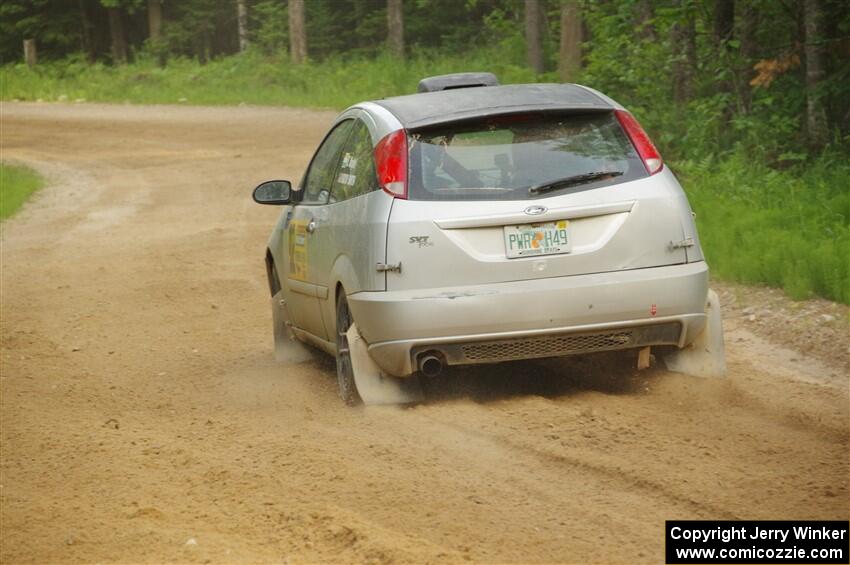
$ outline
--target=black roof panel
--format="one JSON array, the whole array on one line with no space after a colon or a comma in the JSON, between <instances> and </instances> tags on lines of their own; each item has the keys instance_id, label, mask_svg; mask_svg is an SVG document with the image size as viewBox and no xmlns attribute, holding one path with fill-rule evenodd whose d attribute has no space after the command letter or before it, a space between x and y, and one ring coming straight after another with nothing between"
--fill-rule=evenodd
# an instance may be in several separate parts
<instances>
[{"instance_id":1,"label":"black roof panel","mask_svg":"<svg viewBox=\"0 0 850 565\"><path fill-rule=\"evenodd\" d=\"M500 114L531 111L574 110L609 110L613 108L609 103L588 90L573 84L519 84L511 85L454 89L400 96L374 101L394 114L405 127L411 129L442 123Z\"/></svg>"}]
</instances>

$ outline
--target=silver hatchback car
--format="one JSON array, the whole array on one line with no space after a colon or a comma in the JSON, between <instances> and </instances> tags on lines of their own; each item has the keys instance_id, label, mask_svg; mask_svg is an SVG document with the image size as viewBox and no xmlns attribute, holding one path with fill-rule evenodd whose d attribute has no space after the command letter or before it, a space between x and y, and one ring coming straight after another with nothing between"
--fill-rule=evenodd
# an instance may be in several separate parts
<instances>
[{"instance_id":1,"label":"silver hatchback car","mask_svg":"<svg viewBox=\"0 0 850 565\"><path fill-rule=\"evenodd\" d=\"M686 195L635 118L619 104L591 88L572 84L499 85L492 73L464 73L423 79L416 94L356 104L340 114L319 146L297 188L286 181L267 181L254 190L255 202L285 206L268 242L266 261L278 348L294 347L296 339L336 356L340 393L347 403L415 400L417 375L435 376L446 366L561 356L615 350L639 350L639 364L648 365L649 347L662 346L668 368L697 375L722 375L725 369L718 302L708 287L708 271Z\"/></svg>"}]
</instances>

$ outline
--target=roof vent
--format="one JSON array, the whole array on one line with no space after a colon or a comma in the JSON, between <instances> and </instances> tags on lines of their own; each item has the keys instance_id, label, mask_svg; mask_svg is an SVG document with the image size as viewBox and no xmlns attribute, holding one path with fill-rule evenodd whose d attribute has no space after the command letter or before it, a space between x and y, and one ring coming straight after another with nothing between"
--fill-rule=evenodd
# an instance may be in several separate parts
<instances>
[{"instance_id":1,"label":"roof vent","mask_svg":"<svg viewBox=\"0 0 850 565\"><path fill-rule=\"evenodd\" d=\"M417 91L420 93L465 88L487 86L498 86L499 82L497 78L493 73L485 72L470 72L466 73L458 73L435 76L422 79L418 84Z\"/></svg>"}]
</instances>

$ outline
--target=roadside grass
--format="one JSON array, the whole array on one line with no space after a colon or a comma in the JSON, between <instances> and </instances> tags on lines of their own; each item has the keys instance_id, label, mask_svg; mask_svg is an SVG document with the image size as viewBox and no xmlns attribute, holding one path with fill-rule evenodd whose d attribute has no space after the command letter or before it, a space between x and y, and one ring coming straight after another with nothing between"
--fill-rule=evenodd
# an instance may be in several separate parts
<instances>
[{"instance_id":1,"label":"roadside grass","mask_svg":"<svg viewBox=\"0 0 850 565\"><path fill-rule=\"evenodd\" d=\"M762 284L782 288L793 299L805 299L816 295L847 304L850 303L850 162L840 154L827 152L814 161L787 171L778 171L740 156L733 156L722 161L707 159L701 163L685 162L673 164L694 209L703 248L713 276L722 279L750 284Z\"/></svg>"},{"instance_id":2,"label":"roadside grass","mask_svg":"<svg viewBox=\"0 0 850 565\"><path fill-rule=\"evenodd\" d=\"M20 64L0 67L0 96L3 100L84 101L210 105L252 104L341 109L359 101L415 92L418 81L425 76L471 70L487 70L496 73L503 83L558 81L556 74L535 76L512 52L497 47L472 49L459 55L422 51L407 58L403 63L385 54L373 58L339 56L294 67L285 56L267 56L254 52L214 60L205 65L186 59L173 58L161 69L152 57L139 55L134 64L120 67L90 64L78 57L41 64L32 69ZM833 150L784 170L772 169L759 159L747 158L732 150L721 155L710 155L700 161L682 160L672 163L694 207L703 247L715 278L782 288L793 298L800 299L815 295L850 304L850 163L844 150ZM647 123L659 122L669 110L661 106L655 114L645 116ZM656 138L667 142L672 155L683 148L661 133ZM689 131L701 131L700 123L690 124ZM628 93L611 92L613 96L628 99Z\"/></svg>"},{"instance_id":3,"label":"roadside grass","mask_svg":"<svg viewBox=\"0 0 850 565\"><path fill-rule=\"evenodd\" d=\"M22 64L0 67L3 100L84 101L213 105L253 104L342 109L359 101L415 92L418 81L425 76L478 69L494 71L504 83L533 82L536 78L532 71L510 62L497 62L505 58L483 49L473 53L454 57L423 52L410 57L402 63L386 54L371 58L332 57L319 63L311 62L301 65L290 65L285 57L264 55L254 52L214 60L204 65L188 59L170 59L166 68L159 68L153 58L140 56L134 64L117 67L88 63L78 58L43 63L31 69Z\"/></svg>"},{"instance_id":4,"label":"roadside grass","mask_svg":"<svg viewBox=\"0 0 850 565\"><path fill-rule=\"evenodd\" d=\"M16 212L30 195L44 185L43 179L34 171L26 167L0 163L0 220L6 219Z\"/></svg>"}]
</instances>

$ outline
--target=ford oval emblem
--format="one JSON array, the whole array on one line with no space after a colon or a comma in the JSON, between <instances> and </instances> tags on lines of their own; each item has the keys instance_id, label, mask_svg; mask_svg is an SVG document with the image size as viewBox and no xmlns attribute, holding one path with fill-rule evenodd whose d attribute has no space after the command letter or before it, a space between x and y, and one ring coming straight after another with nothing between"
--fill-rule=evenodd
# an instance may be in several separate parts
<instances>
[{"instance_id":1,"label":"ford oval emblem","mask_svg":"<svg viewBox=\"0 0 850 565\"><path fill-rule=\"evenodd\" d=\"M546 212L548 208L544 206L530 206L524 210L524 213L531 215L540 215Z\"/></svg>"}]
</instances>

